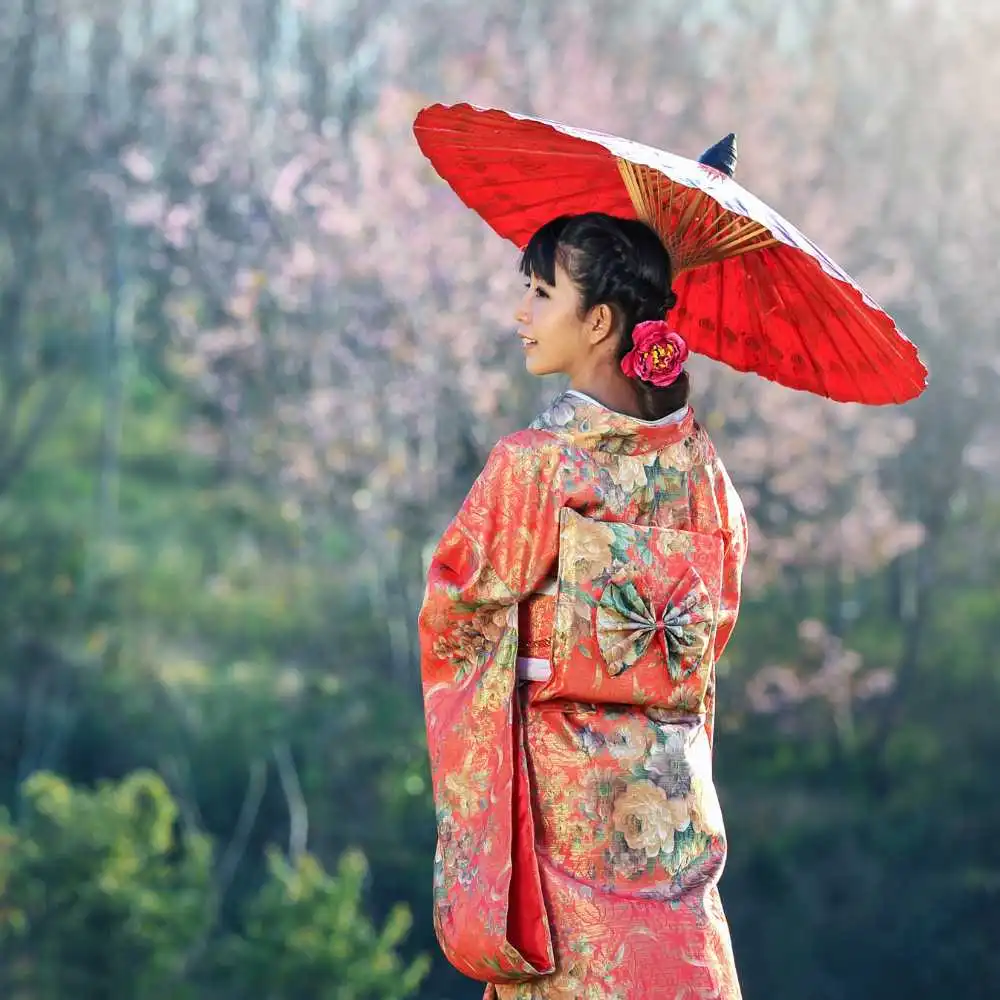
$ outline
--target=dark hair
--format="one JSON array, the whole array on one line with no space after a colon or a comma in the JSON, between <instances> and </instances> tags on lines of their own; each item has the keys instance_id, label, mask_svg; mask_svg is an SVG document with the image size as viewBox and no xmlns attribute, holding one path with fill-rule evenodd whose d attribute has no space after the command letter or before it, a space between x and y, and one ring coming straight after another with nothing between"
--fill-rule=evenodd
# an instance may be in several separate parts
<instances>
[{"instance_id":1,"label":"dark hair","mask_svg":"<svg viewBox=\"0 0 1000 1000\"><path fill-rule=\"evenodd\" d=\"M632 334L636 325L642 321L663 319L676 303L676 297L671 288L673 272L669 253L657 233L644 222L596 213L557 217L544 225L531 237L521 256L520 270L527 277L534 275L551 285L555 283L555 270L557 262L564 268L581 295L581 313L585 314L596 305L607 304L612 310L619 337L617 356L619 363L633 347ZM684 370L672 385L662 389L635 378L640 413L643 419L656 421L687 405L690 391L688 374Z\"/></svg>"}]
</instances>

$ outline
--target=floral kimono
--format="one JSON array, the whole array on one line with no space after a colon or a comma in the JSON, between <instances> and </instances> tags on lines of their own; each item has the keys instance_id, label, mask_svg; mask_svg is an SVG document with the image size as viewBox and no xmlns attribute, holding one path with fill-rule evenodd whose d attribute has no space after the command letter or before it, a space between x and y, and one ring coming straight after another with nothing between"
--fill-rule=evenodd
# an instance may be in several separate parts
<instances>
[{"instance_id":1,"label":"floral kimono","mask_svg":"<svg viewBox=\"0 0 1000 1000\"><path fill-rule=\"evenodd\" d=\"M559 397L528 429L501 439L434 554L420 618L423 687L438 834L434 897L435 931L447 957L461 972L488 983L486 998L569 1000L737 1000L740 992L717 886L726 858L726 836L711 769L716 664L736 621L747 541L744 508L708 436L688 409L664 421L646 422L610 411L572 390Z\"/></svg>"}]
</instances>

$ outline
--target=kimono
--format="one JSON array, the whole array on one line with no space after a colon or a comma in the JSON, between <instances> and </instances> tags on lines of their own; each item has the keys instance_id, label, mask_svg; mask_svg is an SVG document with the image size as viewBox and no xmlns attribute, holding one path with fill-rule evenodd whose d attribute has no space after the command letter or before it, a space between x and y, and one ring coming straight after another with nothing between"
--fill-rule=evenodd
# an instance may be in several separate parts
<instances>
[{"instance_id":1,"label":"kimono","mask_svg":"<svg viewBox=\"0 0 1000 1000\"><path fill-rule=\"evenodd\" d=\"M712 772L716 664L736 624L748 534L743 506L707 434L689 409L663 421L646 422L612 411L573 391L562 394L530 427L501 439L433 554L419 620L422 680L438 839L434 867L434 924L441 948L457 970L487 983L485 997L497 1000L739 1000L740 992L718 886L726 857L726 836Z\"/></svg>"}]
</instances>

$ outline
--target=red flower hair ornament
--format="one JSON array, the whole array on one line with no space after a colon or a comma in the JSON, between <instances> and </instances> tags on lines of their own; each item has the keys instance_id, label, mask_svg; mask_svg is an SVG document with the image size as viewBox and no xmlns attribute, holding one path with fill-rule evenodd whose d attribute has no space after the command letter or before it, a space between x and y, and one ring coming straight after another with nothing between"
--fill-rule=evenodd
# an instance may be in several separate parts
<instances>
[{"instance_id":1,"label":"red flower hair ornament","mask_svg":"<svg viewBox=\"0 0 1000 1000\"><path fill-rule=\"evenodd\" d=\"M633 331L633 349L627 353L621 362L621 369L626 376L650 383L658 388L665 388L673 384L681 373L689 352L686 341L663 320L652 320L637 324Z\"/></svg>"}]
</instances>

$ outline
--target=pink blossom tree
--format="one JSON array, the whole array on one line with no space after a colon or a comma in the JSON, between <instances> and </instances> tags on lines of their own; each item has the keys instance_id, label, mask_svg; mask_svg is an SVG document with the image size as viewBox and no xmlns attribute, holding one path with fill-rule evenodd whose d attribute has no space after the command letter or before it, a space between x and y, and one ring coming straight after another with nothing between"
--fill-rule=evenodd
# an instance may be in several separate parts
<instances>
[{"instance_id":1,"label":"pink blossom tree","mask_svg":"<svg viewBox=\"0 0 1000 1000\"><path fill-rule=\"evenodd\" d=\"M415 20L387 6L334 23L319 7L303 3L280 7L284 57L262 64L260 44L232 12L206 8L198 42L176 43L162 67L147 127L122 159L125 217L152 241L142 264L169 324L171 365L203 396L209 417L196 439L223 463L281 489L288 511L318 532L333 518L363 539L359 570L389 620L400 671L412 661L411 612L420 590L420 552L442 526L492 440L525 419L552 388L529 385L511 346L515 253L461 206L418 154L409 129L414 112L430 99L462 99L522 108L632 136L693 155L736 124L742 136L740 177L867 281L921 341L932 301L913 315L910 294L927 296L914 251L935 246L926 220L947 215L945 192L927 189L919 232L901 215L897 165L875 153L887 138L891 112L858 136L841 128L862 98L872 101L880 81L860 72L853 92L835 86L845 51L873 65L876 50L819 47L817 63L763 50L774 21L752 20L731 49L715 26L653 19L642 34L624 33L604 7L579 17L545 8L500 15L485 7L463 18L446 40L434 28L433 3ZM750 582L826 580L834 591L919 547L927 520L901 496L893 470L920 414L837 406L704 363L696 365L696 407L715 433L751 509L755 551ZM810 27L860 38L860 6L820 9ZM367 78L332 60L342 31L363 42ZM899 31L898 46L911 46L917 22L887 10L878 14ZM962 272L962 302L977 285L973 260ZM947 100L958 100L967 78L956 71ZM963 130L969 155L980 155L974 129ZM949 143L936 136L923 139L946 156ZM987 233L990 227L971 209L969 223ZM919 120L907 103L904 127Z\"/></svg>"}]
</instances>

